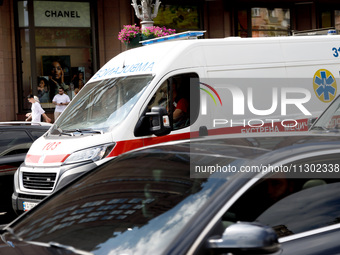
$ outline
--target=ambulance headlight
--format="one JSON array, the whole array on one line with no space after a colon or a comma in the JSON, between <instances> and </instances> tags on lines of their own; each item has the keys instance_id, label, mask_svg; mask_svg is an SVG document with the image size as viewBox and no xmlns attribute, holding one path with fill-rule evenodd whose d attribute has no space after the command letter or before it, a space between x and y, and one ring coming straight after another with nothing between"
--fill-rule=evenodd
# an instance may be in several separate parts
<instances>
[{"instance_id":1,"label":"ambulance headlight","mask_svg":"<svg viewBox=\"0 0 340 255\"><path fill-rule=\"evenodd\" d=\"M71 154L64 162L64 164L70 164L80 162L88 161L90 160L94 162L102 159L106 157L112 150L115 144L104 144L106 145L102 145L85 149L83 150L77 151Z\"/></svg>"}]
</instances>

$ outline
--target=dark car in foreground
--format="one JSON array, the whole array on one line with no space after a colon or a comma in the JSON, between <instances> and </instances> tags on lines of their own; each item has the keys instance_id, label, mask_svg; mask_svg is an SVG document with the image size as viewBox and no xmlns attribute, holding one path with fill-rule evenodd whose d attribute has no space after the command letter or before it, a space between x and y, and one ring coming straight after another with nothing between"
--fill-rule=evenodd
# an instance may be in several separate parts
<instances>
[{"instance_id":1,"label":"dark car in foreground","mask_svg":"<svg viewBox=\"0 0 340 255\"><path fill-rule=\"evenodd\" d=\"M313 135L309 132L285 136L281 134L234 138L214 137L200 138L196 140L179 142L142 149L122 155L96 168L44 200L36 207L21 216L0 231L3 243L0 247L0 254L159 254L279 254L283 255L300 254L340 254L340 248L340 145L340 136Z\"/></svg>"},{"instance_id":2,"label":"dark car in foreground","mask_svg":"<svg viewBox=\"0 0 340 255\"><path fill-rule=\"evenodd\" d=\"M13 191L13 176L20 164L24 162L26 154L34 141L42 135L50 128L51 124L45 123L34 123L34 125L29 122L21 122L18 121L14 122L0 122L0 192L1 196L0 205L0 224L7 223L16 216L13 211L11 198Z\"/></svg>"}]
</instances>

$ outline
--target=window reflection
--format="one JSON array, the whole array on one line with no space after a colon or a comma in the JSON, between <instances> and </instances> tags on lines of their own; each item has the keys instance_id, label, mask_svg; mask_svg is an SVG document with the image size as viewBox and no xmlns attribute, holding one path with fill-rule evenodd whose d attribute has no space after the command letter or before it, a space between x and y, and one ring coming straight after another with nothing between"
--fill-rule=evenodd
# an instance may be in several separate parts
<instances>
[{"instance_id":1,"label":"window reflection","mask_svg":"<svg viewBox=\"0 0 340 255\"><path fill-rule=\"evenodd\" d=\"M335 29L336 29L339 35L340 31L340 10L335 10L335 16L334 14L335 18Z\"/></svg>"},{"instance_id":2,"label":"window reflection","mask_svg":"<svg viewBox=\"0 0 340 255\"><path fill-rule=\"evenodd\" d=\"M154 20L154 26L164 26L172 29L176 29L176 32L182 32L192 30L200 30L199 17L199 10L197 6L193 5L167 5L161 4L157 16Z\"/></svg>"},{"instance_id":3,"label":"window reflection","mask_svg":"<svg viewBox=\"0 0 340 255\"><path fill-rule=\"evenodd\" d=\"M27 152L29 148L32 143L32 139L29 137L25 131L2 131L4 132L0 132L0 156L10 155Z\"/></svg>"},{"instance_id":4,"label":"window reflection","mask_svg":"<svg viewBox=\"0 0 340 255\"><path fill-rule=\"evenodd\" d=\"M62 130L87 129L89 128L106 132L122 122L130 112L154 76L149 75L145 75L143 76L134 76L109 79L91 83L80 90L77 101L73 100L65 111L65 113L55 122Z\"/></svg>"},{"instance_id":5,"label":"window reflection","mask_svg":"<svg viewBox=\"0 0 340 255\"><path fill-rule=\"evenodd\" d=\"M51 46L59 47L78 47L82 46L83 47L88 46L86 47L91 47L91 28L53 28L55 29L47 28L36 28L35 31L36 47L53 47Z\"/></svg>"},{"instance_id":6,"label":"window reflection","mask_svg":"<svg viewBox=\"0 0 340 255\"><path fill-rule=\"evenodd\" d=\"M283 199L269 208L264 213L260 215L257 221L261 222L274 228L278 234L285 236L290 234L299 233L321 227L340 223L340 219L339 215L340 209L340 198L339 193L340 187L340 183L336 183L326 184L326 181L324 184L320 184L314 187L305 188L301 191L295 194L289 196Z\"/></svg>"},{"instance_id":7,"label":"window reflection","mask_svg":"<svg viewBox=\"0 0 340 255\"><path fill-rule=\"evenodd\" d=\"M290 34L290 10L282 8L252 8L238 11L238 35L242 37L248 37L246 36L257 37L282 36L286 36ZM252 24L249 28L248 24ZM251 20L249 21L248 16Z\"/></svg>"},{"instance_id":8,"label":"window reflection","mask_svg":"<svg viewBox=\"0 0 340 255\"><path fill-rule=\"evenodd\" d=\"M275 8L271 9L267 8L252 8L252 21L251 19L252 27L252 31L253 29L252 36L254 37L275 36L279 36L288 35L290 27L290 14L289 9Z\"/></svg>"},{"instance_id":9,"label":"window reflection","mask_svg":"<svg viewBox=\"0 0 340 255\"><path fill-rule=\"evenodd\" d=\"M197 179L190 178L189 159L184 155L165 155L156 153L148 155L138 155L109 164L88 178L83 179L76 187L69 189L64 195L56 197L52 203L40 205L34 215L18 224L15 231L26 240L34 240L44 242L51 240L62 244L69 245L98 254L107 254L111 252L117 254L160 254L194 216L211 198L226 180L218 178L207 179L203 178Z\"/></svg>"}]
</instances>

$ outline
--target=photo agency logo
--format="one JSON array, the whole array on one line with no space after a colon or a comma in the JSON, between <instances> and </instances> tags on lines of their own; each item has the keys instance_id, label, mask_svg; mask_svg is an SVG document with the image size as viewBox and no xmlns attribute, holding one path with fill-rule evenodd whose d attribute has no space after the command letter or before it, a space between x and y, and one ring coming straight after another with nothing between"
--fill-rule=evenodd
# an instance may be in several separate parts
<instances>
[{"instance_id":1,"label":"photo agency logo","mask_svg":"<svg viewBox=\"0 0 340 255\"><path fill-rule=\"evenodd\" d=\"M213 128L220 127L233 127L237 126L250 127L260 127L266 125L274 126L279 125L285 128L299 125L299 122L294 118L297 116L308 118L313 115L309 110L307 105L311 100L311 93L307 88L294 86L280 86L280 83L267 79L257 80L257 85L245 86L243 84L252 84L249 79L244 79L241 85L227 80L221 81L224 79L216 80L212 79L207 82L199 82L202 93L200 93L200 114L210 117ZM286 84L282 80L281 84Z\"/></svg>"},{"instance_id":2,"label":"photo agency logo","mask_svg":"<svg viewBox=\"0 0 340 255\"><path fill-rule=\"evenodd\" d=\"M204 86L204 88L200 87L200 91L201 90L205 92L205 95L203 92L201 99L201 113L202 115L206 115L207 113L207 95L209 95L212 99L216 106L217 104L214 95L217 97L219 101L221 106L222 106L222 102L220 97L216 90L211 86L207 84L200 82L198 83ZM215 94L213 95L212 93L213 93Z\"/></svg>"}]
</instances>

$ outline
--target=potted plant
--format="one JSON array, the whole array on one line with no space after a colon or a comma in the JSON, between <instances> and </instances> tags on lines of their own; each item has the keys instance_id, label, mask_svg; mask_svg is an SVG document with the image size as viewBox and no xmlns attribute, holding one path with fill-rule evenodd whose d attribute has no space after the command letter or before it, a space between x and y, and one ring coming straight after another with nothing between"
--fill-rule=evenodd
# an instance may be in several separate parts
<instances>
[{"instance_id":1,"label":"potted plant","mask_svg":"<svg viewBox=\"0 0 340 255\"><path fill-rule=\"evenodd\" d=\"M140 28L135 24L133 25L124 25L122 30L120 31L118 35L118 39L130 48L137 47L139 46L140 36Z\"/></svg>"},{"instance_id":2,"label":"potted plant","mask_svg":"<svg viewBox=\"0 0 340 255\"><path fill-rule=\"evenodd\" d=\"M175 29L168 29L165 27L151 26L153 27L146 27L146 28L142 30L142 40L148 40L156 37L160 37L170 35L175 33L176 32Z\"/></svg>"},{"instance_id":3,"label":"potted plant","mask_svg":"<svg viewBox=\"0 0 340 255\"><path fill-rule=\"evenodd\" d=\"M136 47L141 46L140 41L144 40L148 40L156 37L160 37L170 35L176 33L175 29L168 29L165 27L160 27L156 26L148 27L144 28L143 30L135 24L133 25L124 25L123 29L119 32L118 37L119 40L124 43L127 47L128 48L132 48Z\"/></svg>"}]
</instances>

